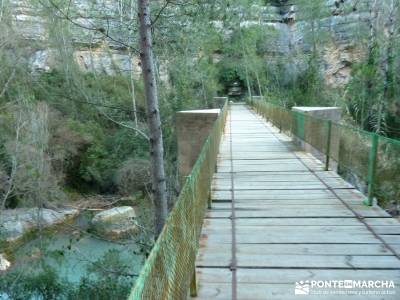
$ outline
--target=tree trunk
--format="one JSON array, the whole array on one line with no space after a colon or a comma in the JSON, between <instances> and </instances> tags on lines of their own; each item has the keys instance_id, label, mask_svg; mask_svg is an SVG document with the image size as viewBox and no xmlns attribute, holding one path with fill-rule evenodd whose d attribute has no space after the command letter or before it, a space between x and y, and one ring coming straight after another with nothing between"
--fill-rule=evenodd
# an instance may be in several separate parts
<instances>
[{"instance_id":1,"label":"tree trunk","mask_svg":"<svg viewBox=\"0 0 400 300\"><path fill-rule=\"evenodd\" d=\"M248 92L250 100L252 99L252 90L250 81L249 77L249 73L248 68L246 63L245 62L245 67L246 81Z\"/></svg>"},{"instance_id":2,"label":"tree trunk","mask_svg":"<svg viewBox=\"0 0 400 300\"><path fill-rule=\"evenodd\" d=\"M374 0L374 2L369 4L369 18L368 23L369 21L369 31L368 50L369 58L371 58L372 57L376 39L376 24L378 16L377 7L377 0Z\"/></svg>"},{"instance_id":3,"label":"tree trunk","mask_svg":"<svg viewBox=\"0 0 400 300\"><path fill-rule=\"evenodd\" d=\"M259 92L259 94L262 98L263 96L262 89L260 80L259 75L257 70L255 73L257 81Z\"/></svg>"},{"instance_id":4,"label":"tree trunk","mask_svg":"<svg viewBox=\"0 0 400 300\"><path fill-rule=\"evenodd\" d=\"M134 120L135 128L138 128L138 124L137 109L136 100L135 89L133 65L133 61L132 54L130 56L130 68L131 66L130 75L131 93L132 100L132 104ZM136 133L137 135L137 132Z\"/></svg>"},{"instance_id":5,"label":"tree trunk","mask_svg":"<svg viewBox=\"0 0 400 300\"><path fill-rule=\"evenodd\" d=\"M248 94L251 101L252 98L252 91L249 72L248 68L248 64L247 55L245 49L243 45L243 43L241 40L242 46L243 54L245 62L244 63L245 69L246 81L248 92Z\"/></svg>"},{"instance_id":6,"label":"tree trunk","mask_svg":"<svg viewBox=\"0 0 400 300\"><path fill-rule=\"evenodd\" d=\"M204 103L204 107L208 107L207 94L205 88L204 80L203 77L201 77L202 91Z\"/></svg>"},{"instance_id":7,"label":"tree trunk","mask_svg":"<svg viewBox=\"0 0 400 300\"><path fill-rule=\"evenodd\" d=\"M140 35L140 55L142 66L142 72L144 81L147 111L147 116L150 135L151 170L153 190L153 198L155 206L155 225L156 235L159 235L165 223L168 214L166 182L164 166L164 159L163 138L162 134L160 113L158 105L158 99L156 82L155 78L154 63L152 48L151 19L150 12L150 0L138 0L139 31Z\"/></svg>"}]
</instances>

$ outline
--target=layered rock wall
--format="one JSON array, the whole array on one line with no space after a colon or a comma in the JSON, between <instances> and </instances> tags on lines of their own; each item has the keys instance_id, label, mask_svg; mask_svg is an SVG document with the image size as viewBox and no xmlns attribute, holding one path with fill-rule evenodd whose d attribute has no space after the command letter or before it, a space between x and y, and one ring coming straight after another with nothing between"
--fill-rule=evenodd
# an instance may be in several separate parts
<instances>
[{"instance_id":1,"label":"layered rock wall","mask_svg":"<svg viewBox=\"0 0 400 300\"><path fill-rule=\"evenodd\" d=\"M352 64L359 61L363 57L363 52L355 42L368 33L369 4L370 0L325 0L325 5L321 14L321 18L317 24L319 33L325 41L323 44L321 68L325 76L327 84L333 87L339 87L345 85L350 79ZM281 1L275 1L275 6L265 7L263 15L263 22L265 26L276 29L278 38L270 45L269 52L274 54L278 53L282 56L291 58L286 69L294 76L305 67L306 56L311 50L310 38L306 36L311 30L311 21L305 17L306 13L299 11L300 8L295 5L290 1L283 0Z\"/></svg>"},{"instance_id":2,"label":"layered rock wall","mask_svg":"<svg viewBox=\"0 0 400 300\"><path fill-rule=\"evenodd\" d=\"M30 51L29 63L33 71L49 71L57 61L58 51L68 48L72 53L73 58L83 70L100 72L110 75L119 72L128 73L132 71L134 76L138 78L140 74L140 68L137 57L130 55L129 46L134 43L134 35L129 33L130 28L128 24L134 12L128 7L121 8L117 1L101 0L94 1L88 0L72 0L69 8L52 6L49 1L15 0L0 0L3 4L3 14L10 13L12 28L16 33L17 37L29 45ZM55 30L58 25L63 30ZM70 15L65 15L66 11L70 11ZM66 0L64 5L69 5ZM60 3L58 0L53 3Z\"/></svg>"},{"instance_id":3,"label":"layered rock wall","mask_svg":"<svg viewBox=\"0 0 400 300\"><path fill-rule=\"evenodd\" d=\"M130 57L127 46L134 44L134 34L127 34L131 30L135 12L129 5L124 7L119 6L120 1L100 0L72 0L71 7L71 20L68 32L63 36L58 37L58 45L69 36L73 42L73 56L75 60L83 70L102 72L106 74L113 74L117 72L132 72L137 79L140 73L140 68L137 57ZM329 36L329 42L324 44L322 68L327 82L331 87L342 86L347 83L350 77L351 65L362 57L362 51L353 42L366 32L359 31L368 30L369 4L372 0L324 0L326 4L326 10L319 23L320 28ZM297 1L279 0L263 6L253 5L248 20L242 22L241 26L248 26L260 24L275 32L274 37L268 42L266 55L270 63L272 56L289 56L293 59L287 63L287 71L295 74L303 68L305 64L304 54L310 51L310 45L305 34L310 28L310 21L304 18L295 3ZM3 7L7 7L11 13L14 26L19 36L35 45L32 49L30 64L33 70L49 70L54 62L57 55L49 41L55 23L65 17L54 8L50 6L43 8L41 1L23 0L2 0ZM216 27L221 26L221 22L215 22ZM53 18L47 17L53 13Z\"/></svg>"}]
</instances>

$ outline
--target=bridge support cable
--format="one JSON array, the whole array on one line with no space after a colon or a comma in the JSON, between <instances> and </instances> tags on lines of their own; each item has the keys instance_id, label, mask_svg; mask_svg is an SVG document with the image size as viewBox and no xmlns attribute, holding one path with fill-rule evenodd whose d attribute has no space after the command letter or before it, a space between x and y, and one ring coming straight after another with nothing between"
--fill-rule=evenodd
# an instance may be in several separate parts
<instances>
[{"instance_id":1,"label":"bridge support cable","mask_svg":"<svg viewBox=\"0 0 400 300\"><path fill-rule=\"evenodd\" d=\"M232 114L230 109L229 122L229 128L230 150L230 170L231 192L231 218L230 216L231 222L231 260L230 269L232 273L232 300L237 300L237 257L236 253L237 249L236 244L236 226L235 203L235 194L234 175L233 152L233 147L232 124Z\"/></svg>"}]
</instances>

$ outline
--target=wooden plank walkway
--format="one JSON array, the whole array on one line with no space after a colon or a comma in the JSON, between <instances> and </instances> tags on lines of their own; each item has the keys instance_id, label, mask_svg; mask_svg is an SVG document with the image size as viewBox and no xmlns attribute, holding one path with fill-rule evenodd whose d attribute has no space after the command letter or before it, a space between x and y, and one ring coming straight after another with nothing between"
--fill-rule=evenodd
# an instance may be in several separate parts
<instances>
[{"instance_id":1,"label":"wooden plank walkway","mask_svg":"<svg viewBox=\"0 0 400 300\"><path fill-rule=\"evenodd\" d=\"M378 207L366 207L361 203L365 197L333 172L323 172L323 164L309 154L296 150L289 138L267 123L244 105L232 105L219 155L218 169L213 181L213 208L207 212L202 234L200 251L196 262L199 287L198 299L290 300L295 299L400 299L400 259L396 256L400 251L400 223ZM393 280L396 285L396 289L390 289L391 295L337 295L335 289L330 289L328 295L311 295L295 295L295 282L308 280Z\"/></svg>"}]
</instances>

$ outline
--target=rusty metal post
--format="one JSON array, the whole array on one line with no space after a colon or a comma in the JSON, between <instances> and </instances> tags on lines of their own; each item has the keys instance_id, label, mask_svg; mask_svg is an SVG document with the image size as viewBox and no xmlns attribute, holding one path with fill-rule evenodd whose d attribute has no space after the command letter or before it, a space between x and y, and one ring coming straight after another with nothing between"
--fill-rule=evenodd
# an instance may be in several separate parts
<instances>
[{"instance_id":1,"label":"rusty metal post","mask_svg":"<svg viewBox=\"0 0 400 300\"><path fill-rule=\"evenodd\" d=\"M196 268L195 266L191 281L190 288L190 296L193 297L197 297L198 293L197 284L196 272Z\"/></svg>"},{"instance_id":2,"label":"rusty metal post","mask_svg":"<svg viewBox=\"0 0 400 300\"><path fill-rule=\"evenodd\" d=\"M208 209L212 209L212 196L211 189L208 195Z\"/></svg>"},{"instance_id":3,"label":"rusty metal post","mask_svg":"<svg viewBox=\"0 0 400 300\"><path fill-rule=\"evenodd\" d=\"M371 206L373 205L373 201L375 189L375 178L376 172L378 151L379 137L377 134L373 134L371 138L371 148L369 157L369 161L368 182L368 197L365 202L366 205Z\"/></svg>"},{"instance_id":4,"label":"rusty metal post","mask_svg":"<svg viewBox=\"0 0 400 300\"><path fill-rule=\"evenodd\" d=\"M328 126L327 141L326 156L326 160L325 171L329 171L330 161L331 144L332 126L332 121L330 120L328 120Z\"/></svg>"}]
</instances>

